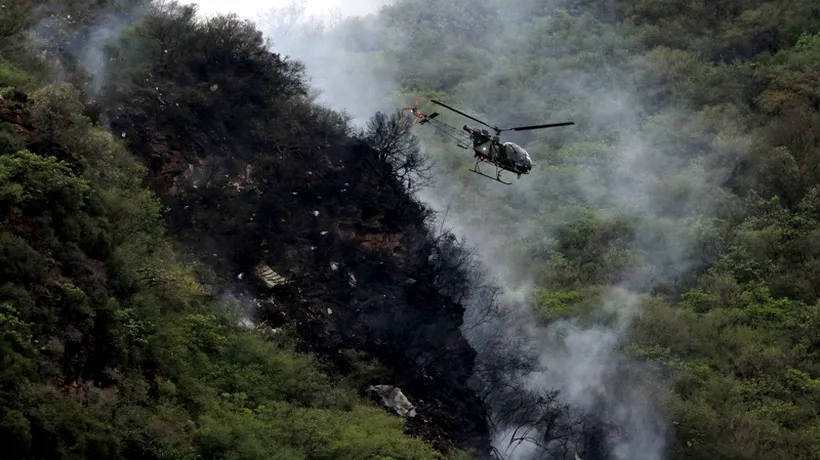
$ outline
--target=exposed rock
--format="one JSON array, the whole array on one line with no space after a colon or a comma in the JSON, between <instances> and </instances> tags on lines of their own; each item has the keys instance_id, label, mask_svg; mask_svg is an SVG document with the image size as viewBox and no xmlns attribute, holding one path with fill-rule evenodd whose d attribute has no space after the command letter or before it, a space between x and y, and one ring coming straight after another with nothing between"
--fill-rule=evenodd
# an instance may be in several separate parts
<instances>
[{"instance_id":1,"label":"exposed rock","mask_svg":"<svg viewBox=\"0 0 820 460\"><path fill-rule=\"evenodd\" d=\"M8 95L2 100L0 100L0 120L10 123L12 127L26 142L31 143L36 141L36 136L33 128L30 124L27 116L21 104L15 104L7 105ZM30 104L31 100L26 96L25 103Z\"/></svg>"}]
</instances>

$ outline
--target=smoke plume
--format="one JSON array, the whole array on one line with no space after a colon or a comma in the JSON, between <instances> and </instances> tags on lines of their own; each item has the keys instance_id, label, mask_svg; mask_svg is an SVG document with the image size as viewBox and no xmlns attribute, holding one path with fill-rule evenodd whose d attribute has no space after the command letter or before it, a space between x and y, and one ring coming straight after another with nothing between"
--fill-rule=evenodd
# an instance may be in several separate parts
<instances>
[{"instance_id":1,"label":"smoke plume","mask_svg":"<svg viewBox=\"0 0 820 460\"><path fill-rule=\"evenodd\" d=\"M291 0L287 6L273 8L255 15L255 20L260 28L272 42L274 51L296 58L304 63L312 86L320 92L315 95L315 102L345 112L352 117L353 123L361 127L377 111L394 111L389 96L398 90L391 62L377 51L383 44L379 40L386 35L376 15L347 17L348 8L355 12L375 12L385 1L354 2L343 9L331 8L321 14L309 14L306 0Z\"/></svg>"},{"instance_id":2,"label":"smoke plume","mask_svg":"<svg viewBox=\"0 0 820 460\"><path fill-rule=\"evenodd\" d=\"M342 9L311 17L303 1L270 10L253 18L271 40L274 51L302 60L317 92L315 101L348 113L360 127L377 111L389 112L414 101L414 95L399 82L399 69L412 75L435 76L454 89L447 95L460 108L492 124L508 126L572 120L577 125L543 132L511 133L505 139L528 148L537 168L508 187L465 173L473 155L419 129L423 143L438 165L435 181L417 196L446 217L439 221L472 248L479 267L473 274L474 289L462 329L479 354L474 384L490 408L497 453L508 458L599 458L661 460L667 447L667 428L656 400L651 370L620 351L646 294L664 283L673 283L698 263L698 232L707 232L721 172L679 153L668 131L687 121L675 107L665 108L647 119L647 102L636 87L642 76L639 63L610 64L630 45L627 39L583 10L570 14L546 2L486 0L402 0L392 6L375 0L366 8L356 3L365 16L350 16ZM615 285L602 288L594 315L539 324L533 308L535 268L525 264L531 248L548 247L553 229L578 217L569 202L579 202L606 217L625 215L633 219L627 249L638 258L624 268ZM92 76L89 88L101 88L105 74L102 46L138 17L140 11L131 9L97 22L68 47ZM62 12L54 12L33 31L43 43L63 38L69 26ZM607 160L604 168L572 168L575 155L592 162L596 155ZM467 120L438 107L442 120L460 128ZM408 61L420 47L431 52L427 59ZM517 85L506 85L512 69L519 69ZM574 33L584 40L561 42L561 34ZM562 108L551 114L543 112L554 100ZM742 149L742 144L711 148ZM414 17L423 17L421 23L405 23Z\"/></svg>"},{"instance_id":3,"label":"smoke plume","mask_svg":"<svg viewBox=\"0 0 820 460\"><path fill-rule=\"evenodd\" d=\"M99 10L99 16L89 17L86 11L72 9L64 3L46 2L38 6L32 14L38 20L28 31L30 38L51 70L48 76L53 84L68 82L77 84L85 89L91 97L97 96L105 85L108 74L108 62L106 47L121 37L126 28L139 22L150 8L150 3L137 0L118 0L112 2L105 8ZM81 76L62 66L65 61L75 63L82 70L81 81L71 81Z\"/></svg>"},{"instance_id":4,"label":"smoke plume","mask_svg":"<svg viewBox=\"0 0 820 460\"><path fill-rule=\"evenodd\" d=\"M508 68L525 65L515 61L515 52L542 39L534 33L552 30L546 21L525 29L518 24L531 14L568 22L561 14L544 15L545 6L528 6L528 2L517 2L514 7L490 0L453 2L401 2L375 15L325 22L305 17L298 5L260 17L260 26L270 34L275 49L305 62L313 84L322 91L319 100L362 121L378 110L394 110L392 95L402 90L395 78L397 65L414 66L424 74L451 73L453 64L433 55L423 62L402 62L394 57L406 48L424 40L393 26L404 9L426 8L435 21L414 33L433 34L442 53L469 41L477 48L496 51L492 57L476 54L464 65L480 69L480 74L468 72L450 96L460 107L492 124L510 125L575 119L577 126L563 130L510 136L508 140L522 143L542 165L551 147L560 147L560 142L584 142L586 131L614 131L616 139L605 148L618 167L604 172L576 171L565 185L593 207L635 216L636 225L630 249L643 256L620 285L604 289L597 308L601 320L565 319L540 327L533 313L531 273L519 266L520 256L510 245L544 233L544 229L573 218L545 202L567 191L541 184L550 180L549 165L507 187L485 180L455 181L447 166L457 163L472 167L469 153L425 135L422 140L441 166L433 185L419 193L420 199L447 216L443 223L472 248L481 266L463 330L479 354L475 387L486 397L492 413L496 450L506 458L596 456L588 435L596 430L587 415L614 429L601 429L610 458L660 460L666 451L666 428L643 366L619 351L633 318L640 313L641 292L647 292L663 280L676 279L690 267L694 241L684 225L667 216L669 209L656 203L657 187L670 176L686 177L688 193L673 203L675 207L709 206L702 201L711 179L701 169L673 160L664 147L646 138L640 99L623 78L579 67L550 72L533 70L525 87L529 94L512 94L492 83L508 74ZM545 120L536 102L555 97L558 91L568 95L571 108ZM553 421L566 428L566 433L548 433L543 423L549 411L566 403L572 410L554 411ZM459 128L466 120L437 107L448 122ZM508 412L513 402L528 408ZM498 29L487 31L488 16ZM524 394L532 400L520 401Z\"/></svg>"}]
</instances>

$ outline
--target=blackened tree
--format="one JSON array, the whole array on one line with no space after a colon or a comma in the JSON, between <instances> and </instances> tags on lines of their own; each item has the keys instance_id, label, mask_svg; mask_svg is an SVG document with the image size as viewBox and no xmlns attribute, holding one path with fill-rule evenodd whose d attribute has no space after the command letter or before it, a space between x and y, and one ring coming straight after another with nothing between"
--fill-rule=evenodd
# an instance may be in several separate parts
<instances>
[{"instance_id":1,"label":"blackened tree","mask_svg":"<svg viewBox=\"0 0 820 460\"><path fill-rule=\"evenodd\" d=\"M429 156L425 155L421 150L418 139L411 131L414 122L399 111L389 115L378 111L368 122L364 134L365 139L379 154L379 161L391 165L392 175L404 185L408 193L412 193L429 183L432 162Z\"/></svg>"}]
</instances>

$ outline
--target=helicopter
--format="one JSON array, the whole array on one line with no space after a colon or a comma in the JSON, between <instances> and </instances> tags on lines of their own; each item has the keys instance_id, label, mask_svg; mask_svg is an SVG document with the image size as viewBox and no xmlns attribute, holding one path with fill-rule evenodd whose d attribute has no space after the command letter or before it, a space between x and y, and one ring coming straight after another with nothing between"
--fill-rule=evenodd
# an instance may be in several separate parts
<instances>
[{"instance_id":1,"label":"helicopter","mask_svg":"<svg viewBox=\"0 0 820 460\"><path fill-rule=\"evenodd\" d=\"M437 111L425 116L419 109L419 101L415 100L415 106L402 107L402 110L410 111L414 118L413 123L425 124L430 123L442 133L455 140L458 147L473 150L476 163L470 171L507 185L512 184L501 179L501 173L505 171L515 173L520 180L522 174L529 174L533 164L528 152L522 147L512 142L500 142L500 133L506 131L521 131L574 125L574 122L566 122L506 128L500 128L488 124L457 109L435 100L431 102L454 112L493 130L494 134L485 128L473 128L466 125L459 129L434 119L440 115ZM495 166L495 177L483 173L480 169L480 163L488 163Z\"/></svg>"}]
</instances>

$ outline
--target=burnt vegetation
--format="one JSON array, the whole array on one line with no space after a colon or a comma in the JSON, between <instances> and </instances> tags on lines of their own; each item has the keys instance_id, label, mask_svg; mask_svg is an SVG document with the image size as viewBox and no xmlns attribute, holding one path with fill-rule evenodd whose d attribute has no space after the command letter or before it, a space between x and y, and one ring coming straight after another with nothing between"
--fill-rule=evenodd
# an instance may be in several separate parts
<instances>
[{"instance_id":1,"label":"burnt vegetation","mask_svg":"<svg viewBox=\"0 0 820 460\"><path fill-rule=\"evenodd\" d=\"M505 312L501 289L462 242L433 223L435 215L412 194L436 177L402 113L375 113L363 129L356 129L347 114L316 104L302 63L277 53L255 26L232 15L199 20L194 8L171 2L58 0L45 5L31 0L14 0L0 10L0 438L4 441L0 459L438 459L490 455L490 433L506 435L495 447L534 444L541 459L614 459L614 447L629 440L610 414L571 407L554 391L526 391L520 380L536 369L539 354L526 339L492 332L518 326ZM473 94L473 109L513 123L525 111L575 119L583 129L527 137L534 152L554 152L538 166L549 178L508 194L464 178L462 162L448 155L439 169L466 225L491 227L535 284L534 318L546 325L565 318L593 321L605 287L628 285L645 297L621 351L647 364L636 379L616 375L613 385L626 393L629 381L671 382L658 409L670 424L669 458L818 458L818 259L818 63L820 12L814 2L758 0L750 2L558 2L481 0L399 1L378 16L382 28L342 23L362 53L375 53L395 67L402 89L446 100ZM633 132L646 143L639 171L649 183L646 213L620 208L616 191L636 185L620 154L623 113L589 110L628 90L636 94ZM404 421L366 396L370 385L398 385L417 413ZM399 32L408 41L362 35ZM264 272L283 283L270 287L256 274ZM469 345L462 332L484 331ZM515 57L494 66L485 56ZM676 247L678 238L689 240L691 251Z\"/></svg>"},{"instance_id":2,"label":"burnt vegetation","mask_svg":"<svg viewBox=\"0 0 820 460\"><path fill-rule=\"evenodd\" d=\"M450 233L433 227L433 214L411 194L430 180L431 164L411 132L412 120L399 113L376 113L362 131L353 128L347 115L313 103L301 63L276 54L253 24L228 15L199 21L193 8L170 2L129 5L130 25L111 25L112 6L63 3L53 12L27 11L40 34L34 44L46 53L44 62L30 59L18 30L10 35L20 51L3 62L7 88L2 116L6 136L0 172L10 186L3 190L3 314L5 359L10 369L3 388L2 431L11 441L10 458L58 458L69 452L81 458L191 458L233 456L262 459L282 450L298 458L453 458L473 449L480 458L491 453L486 407L493 400L511 404L495 414L492 424L521 427L512 438L540 444L556 459L577 451L604 459L599 423L561 403L553 392L541 397L523 392L505 377L507 370L527 368L531 359L512 343L487 342L499 360L476 363L476 353L461 333L467 302L474 303L468 328L490 326L501 317L500 288L483 274L469 250ZM361 400L368 385L398 385L416 409L416 416L403 421ZM261 326L245 332L220 301L226 293L239 298L240 311ZM96 45L106 65L90 74L80 65ZM263 266L286 281L270 288L254 275ZM69 84L43 85L56 72ZM118 36L104 47L92 37Z\"/></svg>"},{"instance_id":3,"label":"burnt vegetation","mask_svg":"<svg viewBox=\"0 0 820 460\"><path fill-rule=\"evenodd\" d=\"M466 385L474 354L459 332L464 307L435 288L444 272L429 259L437 245L426 229L428 212L411 197L410 190L423 180L428 163L402 114L376 114L362 134L354 132L347 117L311 103L299 64L271 52L255 26L234 17L220 17L201 23L194 21L191 8L169 4L158 8L109 50L117 69L98 100L114 131L123 133L132 151L150 164L149 178L168 207L169 226L185 247L217 265L225 283L264 264L289 281L263 302L258 317L272 327L295 323L309 349L345 367L345 349L362 351L388 369L378 377L398 386L417 404L421 417L408 423L412 433L429 435L443 451L454 440L461 446L487 451L483 409ZM266 287L248 288L248 297L267 298ZM450 359L425 359L446 349Z\"/></svg>"},{"instance_id":4,"label":"burnt vegetation","mask_svg":"<svg viewBox=\"0 0 820 460\"><path fill-rule=\"evenodd\" d=\"M11 442L11 458L218 458L266 458L283 451L291 458L436 458L461 455L463 449L490 452L483 405L467 384L475 354L461 335L463 299L441 288L468 276L448 259L459 256L457 246L445 254L428 224L432 215L409 194L424 180L428 165L401 114L376 114L367 129L357 133L346 115L317 105L309 98L301 64L274 53L253 25L228 15L200 22L193 8L167 3L137 6L142 19L122 29L104 50L105 74L87 74L79 66L89 41L106 24L107 5L59 4L65 16L45 15L45 61L23 72L26 54L3 61L7 91L3 112L2 196L2 302L4 378L0 429ZM416 408L416 416L405 421L361 399L370 384L398 385ZM242 312L261 325L247 331L219 299L227 292L239 297ZM271 288L254 275L263 266L287 281ZM72 84L45 85L39 80L57 67ZM14 98L14 89L25 90L28 98ZM84 22L66 20L72 12Z\"/></svg>"}]
</instances>

